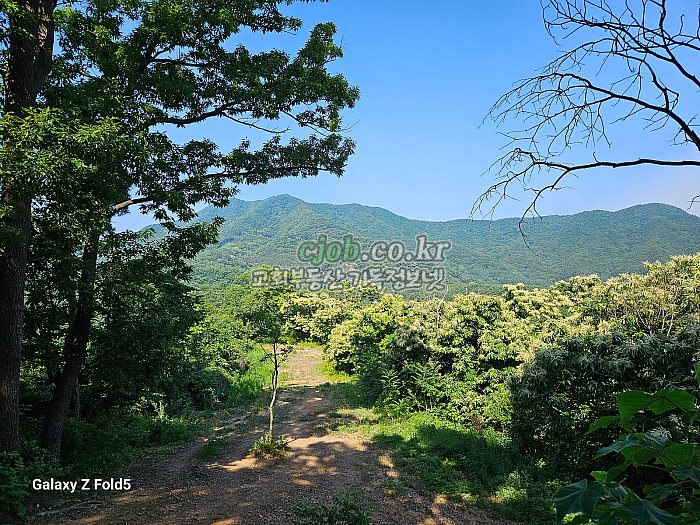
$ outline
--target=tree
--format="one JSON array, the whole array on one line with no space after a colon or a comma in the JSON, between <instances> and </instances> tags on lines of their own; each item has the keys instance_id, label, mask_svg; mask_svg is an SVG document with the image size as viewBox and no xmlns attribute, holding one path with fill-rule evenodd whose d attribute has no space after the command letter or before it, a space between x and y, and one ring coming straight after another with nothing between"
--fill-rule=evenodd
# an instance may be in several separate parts
<instances>
[{"instance_id":1,"label":"tree","mask_svg":"<svg viewBox=\"0 0 700 525\"><path fill-rule=\"evenodd\" d=\"M30 234L31 206L31 188L21 176L14 176L3 169L0 185L0 218L3 236L0 240L0 361L3 365L0 369L0 451L16 451L19 446L19 378L21 359L24 289L27 255L27 242ZM0 4L0 39L2 47L0 62L0 75L2 79L3 113L25 118L27 109L35 106L38 95L51 69L51 57L54 41L54 21L51 15L56 6L56 0L22 0L16 3L9 0ZM3 149L12 146L11 138L3 136Z\"/></svg>"},{"instance_id":2,"label":"tree","mask_svg":"<svg viewBox=\"0 0 700 525\"><path fill-rule=\"evenodd\" d=\"M542 68L536 76L517 82L514 88L499 98L487 115L499 124L510 118L523 118L525 128L505 134L513 147L490 167L496 174L496 182L481 195L472 208L473 215L489 200L496 199L491 211L507 196L512 183L518 183L535 195L520 220L520 228L527 214L537 215L537 203L544 193L559 189L567 176L602 167L614 168L647 165L675 167L700 165L700 140L696 118L697 94L700 84L695 68L700 55L700 21L696 13L682 14L677 4L669 6L667 0L628 0L624 1L588 0L542 0L545 28L556 42L571 42L570 49ZM559 158L579 147L591 149L601 143L610 147L609 128L634 119L651 132L664 129L673 131L672 144L684 146L685 160L640 157L614 160L601 160L593 150L589 161L571 163ZM533 183L533 177L543 172L547 177L546 183Z\"/></svg>"},{"instance_id":3,"label":"tree","mask_svg":"<svg viewBox=\"0 0 700 525\"><path fill-rule=\"evenodd\" d=\"M245 28L255 32L297 32L302 21L282 14L277 7L285 0L238 1L222 3L217 0L115 2L86 2L79 10L69 5L56 9L55 3L40 6L45 25L34 34L57 31L60 47L30 103L56 110L53 125L57 128L76 122L90 129L113 123L125 145L87 158L78 151L71 151L75 163L94 167L76 188L64 184L62 194L54 190L63 178L39 178L49 183L29 185L33 191L22 193L22 205L35 206L39 215L55 213L59 225L68 216L80 248L65 248L55 262L56 267L71 268L74 288L64 306L71 309L61 347L63 368L57 379L42 438L42 446L58 456L63 423L76 380L85 359L94 307L96 269L102 236L111 231L111 219L134 206L153 214L170 234L178 235L177 221L193 220L196 202L225 205L241 184L262 184L271 179L289 176L311 177L323 171L341 175L355 144L342 136L340 111L353 106L360 93L339 74L331 75L325 67L343 53L333 41L335 26L329 23L314 28L306 45L292 58L278 50L252 54L240 44L232 51L226 49L230 38ZM21 239L6 244L18 253L3 249L3 258L14 273L0 274L4 303L0 303L0 317L9 335L0 334L3 361L10 364L11 377L3 378L0 420L16 419L20 346L24 292L5 295L5 290L24 282L27 263L22 261L31 232L28 225ZM216 116L271 134L271 138L255 151L247 139L227 154L219 151L216 145L206 139L179 145L172 142L162 128L168 125L183 126L203 122ZM32 7L14 3L3 5L9 39L16 33L26 35ZM2 217L4 227L19 229L15 224L23 208L13 200L13 179L3 171L2 192L8 211ZM281 141L288 129L274 128L272 123L283 118L313 131L309 136ZM0 449L16 449L16 425L7 431L4 425ZM6 96L15 74L8 64L4 79ZM11 65L15 51L11 44L4 54ZM22 113L6 103L5 110L21 117ZM15 144L6 141L3 146L11 151ZM31 210L23 220L31 220ZM40 49L31 56L36 60Z\"/></svg>"},{"instance_id":4,"label":"tree","mask_svg":"<svg viewBox=\"0 0 700 525\"><path fill-rule=\"evenodd\" d=\"M292 295L283 290L271 288L255 291L246 297L241 306L241 316L248 328L248 336L259 343L263 349L265 356L272 366L271 376L271 390L272 394L269 406L269 431L266 437L271 444L273 440L273 411L277 393L280 366L293 348L279 345L280 341L285 334L287 322L290 316L283 307L284 303L289 299L288 295ZM272 345L269 350L262 346L263 341Z\"/></svg>"}]
</instances>

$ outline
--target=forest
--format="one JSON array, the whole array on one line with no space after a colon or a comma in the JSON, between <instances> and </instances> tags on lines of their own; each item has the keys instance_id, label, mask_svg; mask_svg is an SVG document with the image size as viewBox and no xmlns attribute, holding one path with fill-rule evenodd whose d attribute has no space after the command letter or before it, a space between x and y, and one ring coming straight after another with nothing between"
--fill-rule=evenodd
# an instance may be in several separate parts
<instances>
[{"instance_id":1,"label":"forest","mask_svg":"<svg viewBox=\"0 0 700 525\"><path fill-rule=\"evenodd\" d=\"M700 261L697 217L659 201L694 205L700 137L696 112L700 81L694 72L700 40L696 6L659 0L547 0L531 5L460 2L421 10L370 2L345 14L362 60L337 66L349 48L343 31L318 10L327 0L1 0L0 5L0 475L0 521L44 525L83 523L263 525L293 525L396 523L479 523L688 525L700 523ZM415 294L346 282L328 294L293 286L253 288L253 272L263 265L300 261L299 245L328 235L386 244L390 237L454 246L446 289ZM335 186L336 202L400 203L417 216L470 217L447 222L415 221L376 207L309 203L288 195L249 201L233 199L244 189L330 175L340 177L349 173L347 186ZM534 13L557 47L550 62L531 66L530 44L549 52L520 18ZM546 197L580 179L581 199L563 206L564 215L541 215ZM473 115L502 127L503 145L459 132L479 127ZM492 220L496 209L522 197L521 218ZM339 69L368 83L368 105L356 108L361 91ZM131 211L156 227L123 226ZM506 90L487 110L482 94ZM609 176L631 167L640 179ZM483 161L491 186L475 176Z\"/></svg>"},{"instance_id":2,"label":"forest","mask_svg":"<svg viewBox=\"0 0 700 525\"><path fill-rule=\"evenodd\" d=\"M27 334L35 350L24 357L22 383L22 448L20 454L4 453L1 483L3 511L23 514L36 496L29 488L33 478L79 479L106 475L145 453L162 453L211 429L208 422L217 411L243 406L265 406L269 401L271 363L263 357L270 343L321 346L342 398L335 427L357 425L390 453L411 484L465 504L484 508L494 515L534 524L553 523L556 517L580 513L571 523L587 523L588 517L632 524L642 513L655 523L697 523L699 488L697 406L700 395L700 258L699 254L646 265L645 274L624 274L602 283L596 275L575 277L547 288L527 289L521 284L505 285L501 295L458 294L452 299L409 300L371 287L347 287L333 294L281 289L254 290L241 283L200 292L171 279L133 281L117 290L108 289L99 295L94 336L66 423L59 462L38 447L41 421L50 398L50 384L58 366L46 336L57 321L30 311ZM134 268L103 267L104 272L142 271L136 259ZM595 481L584 481L592 471Z\"/></svg>"}]
</instances>

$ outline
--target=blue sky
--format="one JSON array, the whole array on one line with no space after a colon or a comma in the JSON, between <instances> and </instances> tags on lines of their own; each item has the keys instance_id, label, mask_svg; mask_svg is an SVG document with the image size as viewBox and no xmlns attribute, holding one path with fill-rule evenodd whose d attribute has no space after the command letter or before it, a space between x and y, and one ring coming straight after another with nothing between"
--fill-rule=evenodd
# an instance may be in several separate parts
<instances>
[{"instance_id":1,"label":"blue sky","mask_svg":"<svg viewBox=\"0 0 700 525\"><path fill-rule=\"evenodd\" d=\"M539 0L465 1L420 2L409 0L332 0L328 3L295 4L282 8L305 21L298 35L239 35L239 41L255 51L276 47L292 53L301 47L315 23L332 21L338 26L338 39L344 42L345 57L330 66L360 88L361 98L355 109L345 112L345 124L355 124L350 134L358 145L342 178L326 175L310 179L285 179L254 187L240 187L239 199L256 200L285 192L310 202L351 203L383 207L406 217L427 220L445 220L468 217L474 202L494 179L486 170L502 153L507 141L497 132L515 129L523 123L511 120L497 129L491 121L482 122L492 104L518 80L532 75L562 51L544 30ZM641 203L664 202L687 210L690 198L700 193L700 173L695 169L645 167L583 172L579 179L571 177L563 190L547 196L539 206L541 214L570 214L593 209L616 210ZM642 131L643 121L637 120L612 132L613 148L595 147L598 159L619 160L655 155L664 158L697 158L697 151L669 146L670 133ZM235 146L246 136L254 142L262 137L229 121L219 119L190 128L169 130L177 141L208 137L225 150ZM520 216L529 202L527 195L514 194L521 199L500 204L493 217ZM133 212L118 219L117 227L138 228L152 221ZM589 160L591 150L573 154L565 160ZM700 204L689 210L700 216ZM698 7L696 3L682 0L682 4Z\"/></svg>"}]
</instances>

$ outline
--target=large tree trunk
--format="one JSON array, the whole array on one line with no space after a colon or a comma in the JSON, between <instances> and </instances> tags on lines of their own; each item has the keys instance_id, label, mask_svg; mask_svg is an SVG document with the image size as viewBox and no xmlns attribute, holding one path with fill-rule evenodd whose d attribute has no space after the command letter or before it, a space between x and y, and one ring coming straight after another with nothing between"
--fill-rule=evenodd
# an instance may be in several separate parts
<instances>
[{"instance_id":1,"label":"large tree trunk","mask_svg":"<svg viewBox=\"0 0 700 525\"><path fill-rule=\"evenodd\" d=\"M19 392L23 322L24 316L24 290L27 256L27 242L21 239L20 242L0 247L0 451L16 451L19 447ZM6 225L17 229L23 235L28 235L30 230L30 204L27 200L9 201L15 212L15 217L5 222ZM8 202L9 198L2 201Z\"/></svg>"},{"instance_id":2,"label":"large tree trunk","mask_svg":"<svg viewBox=\"0 0 700 525\"><path fill-rule=\"evenodd\" d=\"M18 235L0 247L0 365L0 451L17 451L19 446L19 386L24 315L24 300L28 246L31 230L31 210L32 196L25 183L13 182L11 174L4 174L0 201L12 209L13 217L2 221L2 225L11 229ZM21 24L16 17L10 17L9 50L4 78L4 112L24 117L26 109L33 106L51 68L54 34L53 12L56 6L56 0L27 0L19 2L19 9L28 11L36 17ZM21 27L27 31L28 35L16 30ZM7 142L3 147L12 147Z\"/></svg>"},{"instance_id":3,"label":"large tree trunk","mask_svg":"<svg viewBox=\"0 0 700 525\"><path fill-rule=\"evenodd\" d=\"M94 309L93 300L97 261L97 251L99 239L99 235L95 235L84 247L83 260L84 265L81 277L81 291L73 324L64 344L64 353L65 365L56 382L52 398L44 424L41 440L41 447L50 452L55 459L60 457L62 435L65 421L67 417L80 372L85 362L91 322Z\"/></svg>"}]
</instances>

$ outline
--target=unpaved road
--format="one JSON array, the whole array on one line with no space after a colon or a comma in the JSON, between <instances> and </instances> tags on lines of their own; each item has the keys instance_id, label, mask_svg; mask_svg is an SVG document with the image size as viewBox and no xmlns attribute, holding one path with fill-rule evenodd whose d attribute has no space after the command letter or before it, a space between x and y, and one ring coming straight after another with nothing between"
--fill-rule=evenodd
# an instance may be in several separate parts
<instances>
[{"instance_id":1,"label":"unpaved road","mask_svg":"<svg viewBox=\"0 0 700 525\"><path fill-rule=\"evenodd\" d=\"M403 498L387 495L384 489L388 481L400 475L391 467L391 461L358 434L330 434L318 427L336 405L333 397L317 387L328 380L318 371L323 354L319 348L304 347L297 350L289 359L286 369L290 376L280 394L280 403L275 413L275 434L282 434L291 440L285 459L273 460L246 457L246 451L265 432L266 414L251 415L243 430L230 432L221 456L210 462L195 459L194 454L203 443L203 439L165 455L137 461L115 476L131 478L132 490L125 492L90 494L90 499L82 503L85 507L36 516L30 521L34 525L96 524L121 525L285 525L294 523L293 501L306 499L328 504L333 496L351 487L364 489L373 508L372 515L378 523L408 525L459 524L492 525L505 522L492 519L482 513L449 503L430 500L409 489ZM222 421L221 426L236 426L240 420Z\"/></svg>"}]
</instances>

